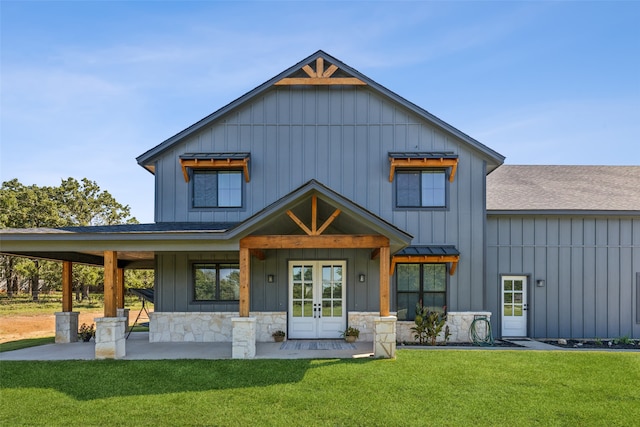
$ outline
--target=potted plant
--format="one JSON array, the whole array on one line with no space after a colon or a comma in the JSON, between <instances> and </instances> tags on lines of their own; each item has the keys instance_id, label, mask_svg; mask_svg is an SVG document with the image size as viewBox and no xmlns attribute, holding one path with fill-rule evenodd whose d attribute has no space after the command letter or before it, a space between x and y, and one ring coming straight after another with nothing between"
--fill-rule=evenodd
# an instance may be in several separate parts
<instances>
[{"instance_id":1,"label":"potted plant","mask_svg":"<svg viewBox=\"0 0 640 427\"><path fill-rule=\"evenodd\" d=\"M83 340L81 341L85 342L89 342L91 338L95 336L95 331L94 324L91 324L91 326L89 326L85 323L83 323L80 327L78 333L78 338Z\"/></svg>"},{"instance_id":2,"label":"potted plant","mask_svg":"<svg viewBox=\"0 0 640 427\"><path fill-rule=\"evenodd\" d=\"M276 330L276 331L272 333L272 337L274 338L275 342L281 342L284 340L285 336L286 335L284 331L280 330Z\"/></svg>"},{"instance_id":3,"label":"potted plant","mask_svg":"<svg viewBox=\"0 0 640 427\"><path fill-rule=\"evenodd\" d=\"M345 331L341 333L341 337L343 337L347 342L352 343L358 338L359 338L359 333L360 333L359 329L358 329L354 327L348 327Z\"/></svg>"}]
</instances>

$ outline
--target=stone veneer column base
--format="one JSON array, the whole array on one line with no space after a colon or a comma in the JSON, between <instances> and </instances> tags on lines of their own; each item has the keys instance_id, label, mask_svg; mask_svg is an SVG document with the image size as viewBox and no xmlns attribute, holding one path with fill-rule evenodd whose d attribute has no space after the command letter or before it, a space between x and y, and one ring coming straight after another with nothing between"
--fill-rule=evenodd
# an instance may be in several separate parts
<instances>
[{"instance_id":1,"label":"stone veneer column base","mask_svg":"<svg viewBox=\"0 0 640 427\"><path fill-rule=\"evenodd\" d=\"M256 352L256 318L250 317L236 317L231 319L232 321L232 359L254 359Z\"/></svg>"},{"instance_id":2,"label":"stone veneer column base","mask_svg":"<svg viewBox=\"0 0 640 427\"><path fill-rule=\"evenodd\" d=\"M128 308L117 308L116 316L119 317L124 317L125 319L125 332L129 330L129 317L130 309Z\"/></svg>"},{"instance_id":3,"label":"stone veneer column base","mask_svg":"<svg viewBox=\"0 0 640 427\"><path fill-rule=\"evenodd\" d=\"M55 343L70 343L78 341L78 322L79 312L55 312Z\"/></svg>"},{"instance_id":4,"label":"stone veneer column base","mask_svg":"<svg viewBox=\"0 0 640 427\"><path fill-rule=\"evenodd\" d=\"M396 348L396 326L397 318L394 316L389 316L385 317L376 317L374 320L375 325L374 336L374 357L379 358L395 358Z\"/></svg>"},{"instance_id":5,"label":"stone veneer column base","mask_svg":"<svg viewBox=\"0 0 640 427\"><path fill-rule=\"evenodd\" d=\"M95 319L96 324L95 345L95 359L116 359L123 358L126 354L125 326L126 320L124 317L104 317Z\"/></svg>"}]
</instances>

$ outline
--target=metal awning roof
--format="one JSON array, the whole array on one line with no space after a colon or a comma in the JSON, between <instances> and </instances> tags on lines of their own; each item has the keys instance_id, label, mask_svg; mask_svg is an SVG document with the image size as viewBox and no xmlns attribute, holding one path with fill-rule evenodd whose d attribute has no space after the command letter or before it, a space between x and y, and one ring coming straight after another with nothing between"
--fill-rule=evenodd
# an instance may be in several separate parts
<instances>
[{"instance_id":1,"label":"metal awning roof","mask_svg":"<svg viewBox=\"0 0 640 427\"><path fill-rule=\"evenodd\" d=\"M425 158L430 159L437 159L444 158L449 159L458 158L458 155L453 152L447 152L388 152L389 158L400 159L414 158L419 159Z\"/></svg>"},{"instance_id":2,"label":"metal awning roof","mask_svg":"<svg viewBox=\"0 0 640 427\"><path fill-rule=\"evenodd\" d=\"M449 274L452 275L455 273L459 259L460 253L453 245L426 245L424 246L409 246L401 250L394 255L391 262L390 274L394 274L393 273L397 264L408 263L451 263Z\"/></svg>"},{"instance_id":3,"label":"metal awning roof","mask_svg":"<svg viewBox=\"0 0 640 427\"><path fill-rule=\"evenodd\" d=\"M459 255L460 253L455 246L451 245L427 245L423 246L409 246L396 253L396 255L418 256L427 255L440 256L455 255Z\"/></svg>"},{"instance_id":4,"label":"metal awning roof","mask_svg":"<svg viewBox=\"0 0 640 427\"><path fill-rule=\"evenodd\" d=\"M179 156L180 159L191 160L200 160L221 159L242 160L240 159L250 158L250 152L230 152L228 153L214 152L212 153L185 153Z\"/></svg>"}]
</instances>

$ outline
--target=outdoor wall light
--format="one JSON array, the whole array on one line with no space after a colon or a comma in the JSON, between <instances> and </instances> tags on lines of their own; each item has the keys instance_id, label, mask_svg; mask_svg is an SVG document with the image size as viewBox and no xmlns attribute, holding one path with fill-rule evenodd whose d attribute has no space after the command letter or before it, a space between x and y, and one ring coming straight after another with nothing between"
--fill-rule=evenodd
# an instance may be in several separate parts
<instances>
[{"instance_id":1,"label":"outdoor wall light","mask_svg":"<svg viewBox=\"0 0 640 427\"><path fill-rule=\"evenodd\" d=\"M275 276L273 274L269 274L268 276L267 274L267 282L270 283L274 283L275 279Z\"/></svg>"},{"instance_id":2,"label":"outdoor wall light","mask_svg":"<svg viewBox=\"0 0 640 427\"><path fill-rule=\"evenodd\" d=\"M541 279L537 279L539 280L536 280L536 286L539 287L544 287L545 285L545 280Z\"/></svg>"},{"instance_id":3,"label":"outdoor wall light","mask_svg":"<svg viewBox=\"0 0 640 427\"><path fill-rule=\"evenodd\" d=\"M359 282L363 283L363 281L364 283L366 278L365 274L360 273L358 278Z\"/></svg>"}]
</instances>

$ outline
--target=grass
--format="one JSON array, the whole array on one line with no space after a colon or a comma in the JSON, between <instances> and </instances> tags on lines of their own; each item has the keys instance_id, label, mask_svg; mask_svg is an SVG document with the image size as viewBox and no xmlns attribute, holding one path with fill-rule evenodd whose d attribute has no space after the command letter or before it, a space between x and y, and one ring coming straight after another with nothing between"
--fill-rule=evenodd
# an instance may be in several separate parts
<instances>
[{"instance_id":1,"label":"grass","mask_svg":"<svg viewBox=\"0 0 640 427\"><path fill-rule=\"evenodd\" d=\"M0 343L0 353L8 351L18 350L19 349L37 346L46 344L50 344L55 342L55 337L52 336L50 337L34 338L18 340L4 343Z\"/></svg>"},{"instance_id":2,"label":"grass","mask_svg":"<svg viewBox=\"0 0 640 427\"><path fill-rule=\"evenodd\" d=\"M397 360L231 360L115 361L1 362L0 393L3 409L0 413L0 425L116 426L121 425L218 425L233 426L256 425L337 426L488 425L634 425L640 421L640 357L634 353L499 351L443 351L399 350Z\"/></svg>"}]
</instances>

